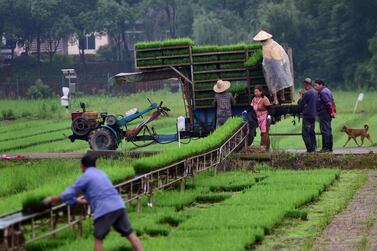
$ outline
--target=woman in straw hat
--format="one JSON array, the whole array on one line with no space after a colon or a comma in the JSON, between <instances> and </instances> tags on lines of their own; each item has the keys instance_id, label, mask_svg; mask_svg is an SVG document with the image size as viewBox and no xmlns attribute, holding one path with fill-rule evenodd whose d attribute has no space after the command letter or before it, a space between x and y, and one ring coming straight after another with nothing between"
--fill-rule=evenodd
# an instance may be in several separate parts
<instances>
[{"instance_id":1,"label":"woman in straw hat","mask_svg":"<svg viewBox=\"0 0 377 251\"><path fill-rule=\"evenodd\" d=\"M216 105L217 109L217 114L216 127L218 127L224 124L228 118L232 116L232 112L231 108L235 103L235 97L233 97L231 93L227 92L231 85L232 84L228 81L218 80L216 84L214 85L213 89L216 94L212 105Z\"/></svg>"},{"instance_id":2,"label":"woman in straw hat","mask_svg":"<svg viewBox=\"0 0 377 251\"><path fill-rule=\"evenodd\" d=\"M258 41L262 43L263 47L263 66L265 78L268 87L273 96L273 104L279 104L277 94L279 91L281 101L285 101L284 93L284 89L290 87L292 90L293 86L293 78L291 72L289 59L287 54L281 45L272 39L272 35L264 31L260 31L254 38L254 41Z\"/></svg>"}]
</instances>

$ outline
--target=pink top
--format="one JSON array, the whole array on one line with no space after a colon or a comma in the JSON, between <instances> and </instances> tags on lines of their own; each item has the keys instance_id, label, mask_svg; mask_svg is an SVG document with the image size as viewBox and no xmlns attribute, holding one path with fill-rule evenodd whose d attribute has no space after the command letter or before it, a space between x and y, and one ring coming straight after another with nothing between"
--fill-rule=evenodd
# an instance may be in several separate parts
<instances>
[{"instance_id":1,"label":"pink top","mask_svg":"<svg viewBox=\"0 0 377 251\"><path fill-rule=\"evenodd\" d=\"M268 113L266 105L268 105L270 104L269 100L265 97L254 97L252 101L251 105L254 109L256 112L259 127L261 131L261 133L266 133L267 131L267 119Z\"/></svg>"}]
</instances>

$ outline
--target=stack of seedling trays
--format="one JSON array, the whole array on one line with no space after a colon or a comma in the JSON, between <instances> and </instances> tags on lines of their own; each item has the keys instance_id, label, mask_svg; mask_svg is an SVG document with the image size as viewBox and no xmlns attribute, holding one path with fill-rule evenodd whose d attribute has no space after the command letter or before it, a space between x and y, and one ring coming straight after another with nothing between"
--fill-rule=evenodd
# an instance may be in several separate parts
<instances>
[{"instance_id":1,"label":"stack of seedling trays","mask_svg":"<svg viewBox=\"0 0 377 251\"><path fill-rule=\"evenodd\" d=\"M177 67L182 66L191 66L191 47L193 44L193 40L186 38L181 38L179 39L171 39L163 41L140 42L135 45L135 56L136 68L140 70L145 70L168 67L169 65Z\"/></svg>"},{"instance_id":2,"label":"stack of seedling trays","mask_svg":"<svg viewBox=\"0 0 377 251\"><path fill-rule=\"evenodd\" d=\"M193 66L194 93L195 107L198 108L205 108L214 107L212 106L214 96L213 87L216 82L219 79L231 81L232 87L228 90L233 94L237 94L236 105L239 106L244 106L250 104L253 88L252 77L261 80L260 76L264 82L263 73L259 60L253 67L246 67L245 63L250 57L261 49L260 44L235 44L237 45L215 46L196 46L192 47Z\"/></svg>"}]
</instances>

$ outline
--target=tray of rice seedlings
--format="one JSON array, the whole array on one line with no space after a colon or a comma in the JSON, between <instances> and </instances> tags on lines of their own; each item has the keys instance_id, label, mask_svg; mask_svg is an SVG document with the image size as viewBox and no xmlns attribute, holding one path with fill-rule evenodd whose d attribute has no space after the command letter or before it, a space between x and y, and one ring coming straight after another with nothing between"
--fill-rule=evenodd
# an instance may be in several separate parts
<instances>
[{"instance_id":1,"label":"tray of rice seedlings","mask_svg":"<svg viewBox=\"0 0 377 251\"><path fill-rule=\"evenodd\" d=\"M210 92L199 92L195 93L195 99L211 98L213 98L215 95L216 94L212 91L208 91Z\"/></svg>"},{"instance_id":2,"label":"tray of rice seedlings","mask_svg":"<svg viewBox=\"0 0 377 251\"><path fill-rule=\"evenodd\" d=\"M228 78L243 78L247 76L246 71L240 71L238 72L225 72L220 74L220 77L225 79Z\"/></svg>"},{"instance_id":3,"label":"tray of rice seedlings","mask_svg":"<svg viewBox=\"0 0 377 251\"><path fill-rule=\"evenodd\" d=\"M231 87L227 90L233 94L247 94L248 92L248 87L247 83L232 83Z\"/></svg>"},{"instance_id":4,"label":"tray of rice seedlings","mask_svg":"<svg viewBox=\"0 0 377 251\"><path fill-rule=\"evenodd\" d=\"M190 62L189 58L173 58L169 59L164 59L163 62L164 65L173 65L188 64Z\"/></svg>"},{"instance_id":5,"label":"tray of rice seedlings","mask_svg":"<svg viewBox=\"0 0 377 251\"><path fill-rule=\"evenodd\" d=\"M220 64L219 67L221 69L241 69L245 67L243 63L229 63L227 64Z\"/></svg>"},{"instance_id":6,"label":"tray of rice seedlings","mask_svg":"<svg viewBox=\"0 0 377 251\"><path fill-rule=\"evenodd\" d=\"M195 72L206 71L210 71L217 70L217 66L215 65L194 65L194 67L193 67Z\"/></svg>"},{"instance_id":7,"label":"tray of rice seedlings","mask_svg":"<svg viewBox=\"0 0 377 251\"><path fill-rule=\"evenodd\" d=\"M201 46L193 46L192 48L192 52L195 53L199 53L214 52L218 51L218 46L216 45L205 45Z\"/></svg>"},{"instance_id":8,"label":"tray of rice seedlings","mask_svg":"<svg viewBox=\"0 0 377 251\"><path fill-rule=\"evenodd\" d=\"M251 68L256 66L262 62L263 58L263 51L260 49L259 49L248 58L248 59L244 64L245 67Z\"/></svg>"},{"instance_id":9,"label":"tray of rice seedlings","mask_svg":"<svg viewBox=\"0 0 377 251\"><path fill-rule=\"evenodd\" d=\"M202 80L206 80L204 81L210 80L214 80L214 81L218 79L219 78L219 74L213 73L208 73L203 74L194 74L194 77L195 81Z\"/></svg>"},{"instance_id":10,"label":"tray of rice seedlings","mask_svg":"<svg viewBox=\"0 0 377 251\"><path fill-rule=\"evenodd\" d=\"M183 160L186 158L199 154L207 152L218 147L223 143L239 128L240 128L243 122L240 117L235 117L227 120L225 124L217 129L211 134L205 138L202 138L194 141L188 145L183 145L181 148L177 149L168 150L158 154L140 159L136 160L132 164L136 173L143 173L158 169Z\"/></svg>"},{"instance_id":11,"label":"tray of rice seedlings","mask_svg":"<svg viewBox=\"0 0 377 251\"><path fill-rule=\"evenodd\" d=\"M245 53L239 53L235 54L228 54L220 55L218 56L220 61L225 61L238 60L242 60L240 59L246 60L246 57Z\"/></svg>"},{"instance_id":12,"label":"tray of rice seedlings","mask_svg":"<svg viewBox=\"0 0 377 251\"><path fill-rule=\"evenodd\" d=\"M151 60L138 60L137 62L137 66L140 67L157 66L158 66L163 64L163 60L161 59L155 59Z\"/></svg>"},{"instance_id":13,"label":"tray of rice seedlings","mask_svg":"<svg viewBox=\"0 0 377 251\"><path fill-rule=\"evenodd\" d=\"M171 47L190 46L194 44L194 42L189 38L179 38L175 39L169 39L162 41L149 41L139 42L135 44L135 48L138 50L149 49L153 49L167 47Z\"/></svg>"},{"instance_id":14,"label":"tray of rice seedlings","mask_svg":"<svg viewBox=\"0 0 377 251\"><path fill-rule=\"evenodd\" d=\"M185 49L180 49L164 50L162 52L163 56L167 56L184 55L188 55L189 53L189 49L183 48Z\"/></svg>"},{"instance_id":15,"label":"tray of rice seedlings","mask_svg":"<svg viewBox=\"0 0 377 251\"><path fill-rule=\"evenodd\" d=\"M195 83L194 87L195 87L196 90L202 90L211 89L211 91L214 85L213 83Z\"/></svg>"},{"instance_id":16,"label":"tray of rice seedlings","mask_svg":"<svg viewBox=\"0 0 377 251\"><path fill-rule=\"evenodd\" d=\"M162 51L158 50L159 51L138 51L136 52L136 56L137 60L139 60L143 58L152 58L159 57L163 56L163 55Z\"/></svg>"},{"instance_id":17,"label":"tray of rice seedlings","mask_svg":"<svg viewBox=\"0 0 377 251\"><path fill-rule=\"evenodd\" d=\"M214 62L218 61L218 56L214 55L210 56L193 56L193 62Z\"/></svg>"}]
</instances>

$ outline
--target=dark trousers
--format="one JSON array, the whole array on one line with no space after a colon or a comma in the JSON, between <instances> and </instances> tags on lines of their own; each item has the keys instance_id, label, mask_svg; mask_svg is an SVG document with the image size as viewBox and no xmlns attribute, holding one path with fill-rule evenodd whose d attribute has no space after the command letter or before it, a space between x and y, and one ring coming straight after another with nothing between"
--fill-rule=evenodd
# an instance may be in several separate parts
<instances>
[{"instance_id":1,"label":"dark trousers","mask_svg":"<svg viewBox=\"0 0 377 251\"><path fill-rule=\"evenodd\" d=\"M320 129L322 136L322 151L328 151L332 152L333 150L333 138L331 124L331 118L321 118L319 119L320 125Z\"/></svg>"},{"instance_id":2,"label":"dark trousers","mask_svg":"<svg viewBox=\"0 0 377 251\"><path fill-rule=\"evenodd\" d=\"M308 153L309 152L314 152L316 148L315 126L315 119L303 119L302 130L302 136Z\"/></svg>"}]
</instances>

